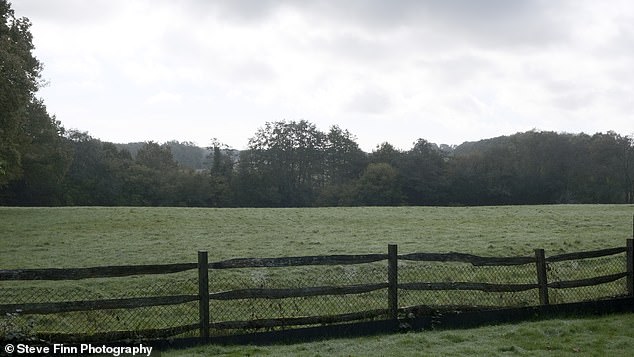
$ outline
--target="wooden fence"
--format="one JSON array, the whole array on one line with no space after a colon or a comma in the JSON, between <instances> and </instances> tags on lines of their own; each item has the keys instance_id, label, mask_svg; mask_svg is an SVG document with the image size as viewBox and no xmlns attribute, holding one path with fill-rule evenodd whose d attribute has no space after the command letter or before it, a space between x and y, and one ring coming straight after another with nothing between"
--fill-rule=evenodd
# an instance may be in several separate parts
<instances>
[{"instance_id":1,"label":"wooden fence","mask_svg":"<svg viewBox=\"0 0 634 357\"><path fill-rule=\"evenodd\" d=\"M387 254L341 255L269 258L241 258L209 263L206 251L198 252L198 262L180 264L113 266L67 269L30 269L0 270L0 281L53 280L73 280L174 273L198 269L198 294L191 294L56 302L0 304L0 313L38 314L53 314L66 312L121 309L133 309L142 307L175 305L198 301L199 311L196 323L166 328L125 331L115 331L85 334L41 333L42 338L67 342L92 341L117 341L127 339L163 339L198 330L197 339L202 342L210 342L210 330L238 330L264 328L270 329L351 322L381 318L386 321L397 322L404 314L416 310L417 306L399 306L399 291L437 291L452 290L494 292L515 292L535 290L538 297L539 305L550 305L549 292L553 289L566 289L603 284L626 278L623 296L634 297L634 245L632 239L628 239L626 246L599 250L546 256L543 249L536 249L534 256L516 257L485 257L460 253L412 253L399 255L397 245L389 245ZM209 282L215 270L228 269L365 264L387 260L386 280L367 284L313 286L298 288L247 288L224 291L209 291ZM383 289L387 290L386 308L330 315L291 317L227 321L214 321L210 315L210 304L218 300L255 299L278 299L321 296L362 294ZM534 264L535 283L527 284L514 284L471 282L413 282L399 283L399 262L459 262L479 266L510 266ZM626 262L622 272L582 279L549 282L547 278L547 264L565 261L603 257L622 253L626 253ZM420 301L420 306L426 306L425 301Z\"/></svg>"}]
</instances>

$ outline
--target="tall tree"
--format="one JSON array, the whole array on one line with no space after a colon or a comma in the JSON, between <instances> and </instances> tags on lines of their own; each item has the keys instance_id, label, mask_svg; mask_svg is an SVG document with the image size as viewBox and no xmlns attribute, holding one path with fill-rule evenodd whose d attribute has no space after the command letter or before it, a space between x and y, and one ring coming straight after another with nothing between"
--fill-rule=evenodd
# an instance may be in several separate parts
<instances>
[{"instance_id":1,"label":"tall tree","mask_svg":"<svg viewBox=\"0 0 634 357\"><path fill-rule=\"evenodd\" d=\"M367 155L361 150L356 142L356 138L347 130L343 130L337 126L332 126L326 137L325 152L325 173L328 184L340 185L360 177L367 164Z\"/></svg>"},{"instance_id":2,"label":"tall tree","mask_svg":"<svg viewBox=\"0 0 634 357\"><path fill-rule=\"evenodd\" d=\"M31 22L26 18L16 18L9 2L5 0L0 0L0 188L10 181L21 177L23 173L22 160L23 145L28 144L28 138L23 126L28 120L28 105L33 102L35 93L40 85L40 76L42 65L33 54L34 48L30 31Z\"/></svg>"},{"instance_id":3,"label":"tall tree","mask_svg":"<svg viewBox=\"0 0 634 357\"><path fill-rule=\"evenodd\" d=\"M400 170L403 182L403 190L409 204L418 205L440 204L446 198L443 185L444 163L442 154L439 148L435 145L423 139L419 139L414 145L412 149L405 153L404 157L400 166Z\"/></svg>"},{"instance_id":4,"label":"tall tree","mask_svg":"<svg viewBox=\"0 0 634 357\"><path fill-rule=\"evenodd\" d=\"M223 144L218 140L214 138L212 141L211 146L207 148L211 152L208 158L212 164L209 171L210 197L209 201L212 206L219 207L228 206L233 204L233 188L232 190L234 171L234 162L232 157L226 153L233 151L227 145Z\"/></svg>"},{"instance_id":5,"label":"tall tree","mask_svg":"<svg viewBox=\"0 0 634 357\"><path fill-rule=\"evenodd\" d=\"M63 203L63 180L72 159L71 149L62 136L64 132L60 122L49 115L42 101L36 99L27 105L27 120L22 127L26 138L20 147L21 161L23 172L21 177L10 182L6 189L13 198L8 203L28 205L57 205Z\"/></svg>"},{"instance_id":6,"label":"tall tree","mask_svg":"<svg viewBox=\"0 0 634 357\"><path fill-rule=\"evenodd\" d=\"M246 170L242 173L257 174L262 182L268 182L274 186L265 190L275 192L274 196L279 198L279 205L286 206L301 206L308 205L313 202L318 188L322 187L324 183L323 159L325 142L325 134L317 129L315 125L304 120L287 122L283 121L266 123L264 128L259 129L249 141L249 152L242 157L240 161L245 161L240 167ZM243 180L248 177L242 175Z\"/></svg>"}]
</instances>

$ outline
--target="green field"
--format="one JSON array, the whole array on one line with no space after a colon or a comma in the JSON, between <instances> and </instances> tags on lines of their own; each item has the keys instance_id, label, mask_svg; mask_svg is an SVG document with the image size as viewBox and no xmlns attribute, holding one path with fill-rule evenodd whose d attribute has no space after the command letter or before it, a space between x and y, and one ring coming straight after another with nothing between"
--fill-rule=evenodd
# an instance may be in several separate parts
<instances>
[{"instance_id":1,"label":"green field","mask_svg":"<svg viewBox=\"0 0 634 357\"><path fill-rule=\"evenodd\" d=\"M338 208L258 209L124 208L0 208L0 269L80 267L114 265L195 262L197 250L208 250L210 262L238 257L267 257L342 254L384 253L391 242L399 245L399 253L424 252L460 252L486 256L526 256L534 254L534 248L544 248L547 255L622 246L632 234L633 205L563 205L557 206ZM600 320L569 320L563 333L556 329L559 320L517 325L512 330L523 330L544 338L553 337L541 330L551 329L555 335L552 343L507 333L508 327L493 327L475 330L422 333L287 346L222 348L209 346L187 351L205 354L238 354L391 355L390 350L379 346L403 345L402 354L409 355L422 348L431 348L433 356L447 350L448 341L456 353L489 355L535 353L551 350L573 353L575 348L594 351L617 351L621 343L634 348L632 329L615 330L613 320L632 327L634 320L629 314ZM0 303L57 301L173 294L196 294L195 271L166 276L55 282L5 282L0 285ZM335 276L345 276L344 285L384 280L384 263L365 268L337 267L328 270L300 267L276 271L254 269L247 272L213 272L210 290L217 291L248 286L289 287L337 284ZM343 313L341 300L322 297L315 304L302 306L292 301L285 307L271 307L262 302L235 306L244 309L239 313L231 313L231 302L212 306L212 316L220 320L264 318L280 313L286 316ZM44 319L37 323L50 330L69 331L94 331L112 328L134 329L144 327L126 311L111 310L85 318L83 313L67 313L58 320ZM531 304L535 292L500 297L485 293L451 292L455 295L401 295L404 305L433 300L442 305L466 297L480 304ZM155 316L165 327L195 322L197 305L193 303L168 309L141 308L135 313ZM384 307L384 292L356 296L350 300L359 309ZM467 270L463 278L448 270L431 278L465 280L487 272ZM615 268L597 259L591 269L609 275ZM557 271L573 275L582 270L579 265L561 266ZM515 283L515 273L506 270L492 272ZM568 301L564 294L552 294L555 303ZM581 291L582 297L593 298L595 291ZM578 339L588 334L594 336L590 343ZM260 316L253 315L258 308L269 309ZM609 286L616 290L623 289L620 282ZM404 263L402 280L409 279ZM495 343L480 341L495 338ZM413 281L422 277L412 274ZM611 343L614 335L618 343Z\"/></svg>"},{"instance_id":2,"label":"green field","mask_svg":"<svg viewBox=\"0 0 634 357\"><path fill-rule=\"evenodd\" d=\"M535 248L544 248L547 254L621 246L632 234L633 205L562 205L549 206L460 207L328 208L268 209L124 208L0 208L0 264L3 269L22 268L76 267L111 265L195 262L197 250L208 250L210 261L239 257L268 257L298 255L385 253L389 243L399 244L399 252L445 252L454 251L484 255L532 255Z\"/></svg>"}]
</instances>

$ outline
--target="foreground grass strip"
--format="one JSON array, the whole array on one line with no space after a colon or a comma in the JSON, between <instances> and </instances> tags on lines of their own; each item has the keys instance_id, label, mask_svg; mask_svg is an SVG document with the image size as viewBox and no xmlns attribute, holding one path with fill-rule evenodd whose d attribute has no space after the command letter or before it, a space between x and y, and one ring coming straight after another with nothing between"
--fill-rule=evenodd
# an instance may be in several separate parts
<instances>
[{"instance_id":1,"label":"foreground grass strip","mask_svg":"<svg viewBox=\"0 0 634 357\"><path fill-rule=\"evenodd\" d=\"M76 342L88 342L92 343L97 342L106 342L110 343L114 341L135 340L142 338L146 339L159 338L171 338L172 336L199 329L199 323L159 329L151 329L127 331L117 331L88 334L76 334L54 333L43 333L37 334L37 337L45 341Z\"/></svg>"},{"instance_id":2,"label":"foreground grass strip","mask_svg":"<svg viewBox=\"0 0 634 357\"><path fill-rule=\"evenodd\" d=\"M162 355L170 357L185 356L342 356L520 356L630 356L634 345L634 314L607 315L596 318L567 318L509 325L508 324L461 330L430 331L359 338L346 338L315 342L286 345L264 346L223 346L209 345L181 350L162 351Z\"/></svg>"}]
</instances>

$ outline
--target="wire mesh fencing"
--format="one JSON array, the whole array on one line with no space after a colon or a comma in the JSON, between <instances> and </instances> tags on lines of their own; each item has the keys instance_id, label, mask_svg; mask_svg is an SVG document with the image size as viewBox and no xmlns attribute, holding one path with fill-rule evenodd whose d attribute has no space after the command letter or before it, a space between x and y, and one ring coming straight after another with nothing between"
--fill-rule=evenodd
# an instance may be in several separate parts
<instances>
[{"instance_id":1,"label":"wire mesh fencing","mask_svg":"<svg viewBox=\"0 0 634 357\"><path fill-rule=\"evenodd\" d=\"M117 339L121 335L142 339L160 334L161 330L198 323L198 301L193 301L180 304L115 308L98 308L104 302L116 300L129 300L133 306L136 299L151 297L166 297L178 295L196 295L198 291L198 283L195 271L189 271L174 274L85 279L81 280L44 281L40 280L16 281L0 281L0 305L9 304L16 307L13 311L5 312L0 318L0 338L9 339L81 339L81 336L98 336L104 340ZM194 336L196 332L189 332L182 336Z\"/></svg>"},{"instance_id":2,"label":"wire mesh fencing","mask_svg":"<svg viewBox=\"0 0 634 357\"><path fill-rule=\"evenodd\" d=\"M210 318L213 329L212 335L221 335L236 332L237 327L243 327L240 332L251 332L277 330L300 326L310 326L345 320L347 313L352 318L365 311L386 309L387 293L385 287L387 267L384 261L354 265L336 265L302 266L267 268L252 268L211 270L209 279L210 291L221 292L229 291L251 293L250 297L230 299L211 299L210 304ZM342 292L349 287L353 292L347 295Z\"/></svg>"},{"instance_id":3,"label":"wire mesh fencing","mask_svg":"<svg viewBox=\"0 0 634 357\"><path fill-rule=\"evenodd\" d=\"M525 306L539 303L537 292L530 286L535 284L535 264L530 264L507 266L475 266L469 263L457 262L427 262L401 261L399 265L399 284L407 286L411 283L418 283L423 287L419 289L400 289L399 294L399 302L401 306L406 307L425 305L431 307L449 306L467 308ZM526 285L526 287L516 287L519 285Z\"/></svg>"},{"instance_id":4,"label":"wire mesh fencing","mask_svg":"<svg viewBox=\"0 0 634 357\"><path fill-rule=\"evenodd\" d=\"M460 310L531 306L596 300L633 294L632 244L629 240L627 248L613 248L590 252L571 253L543 258L543 250L534 257L482 257L458 253L416 253L397 255L395 245L385 254L275 258L243 258L208 264L204 252L204 262L189 264L178 272L64 280L15 279L12 275L21 271L0 271L0 339L85 337L105 340L198 337L209 326L212 337L380 319L394 319L394 311L403 313L409 311ZM203 314L204 300L209 302L209 312ZM199 278L207 272L208 286Z\"/></svg>"},{"instance_id":5,"label":"wire mesh fencing","mask_svg":"<svg viewBox=\"0 0 634 357\"><path fill-rule=\"evenodd\" d=\"M628 293L625 274L626 268L626 253L590 259L579 259L547 263L547 273L549 285L549 299L551 304L557 304L602 299L623 296ZM572 281L572 285L589 284L588 286L568 287Z\"/></svg>"}]
</instances>

